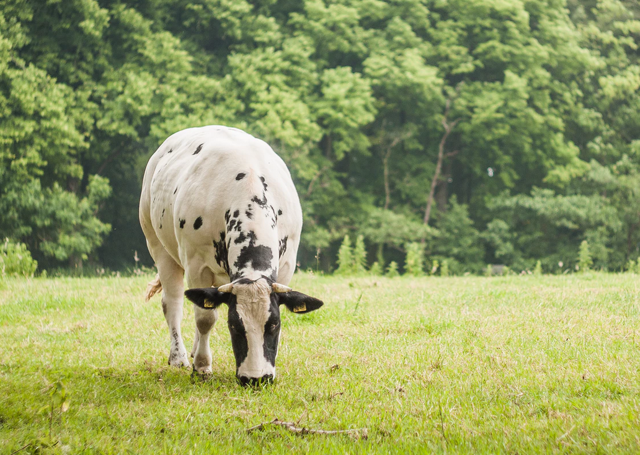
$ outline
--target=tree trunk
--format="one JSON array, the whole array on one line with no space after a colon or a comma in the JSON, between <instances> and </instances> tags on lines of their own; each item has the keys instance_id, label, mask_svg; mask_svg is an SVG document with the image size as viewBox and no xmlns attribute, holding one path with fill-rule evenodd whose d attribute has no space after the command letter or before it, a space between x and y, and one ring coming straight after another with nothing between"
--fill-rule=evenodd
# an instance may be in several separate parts
<instances>
[{"instance_id":1,"label":"tree trunk","mask_svg":"<svg viewBox=\"0 0 640 455\"><path fill-rule=\"evenodd\" d=\"M390 135L395 136L386 148L382 161L383 161L383 174L384 178L385 200L384 209L387 210L390 204L390 183L389 168L388 164L393 148L401 142L409 138L414 133L410 132L399 133L395 132ZM383 127L384 129L384 122Z\"/></svg>"},{"instance_id":2,"label":"tree trunk","mask_svg":"<svg viewBox=\"0 0 640 455\"><path fill-rule=\"evenodd\" d=\"M438 157L435 171L432 180L429 194L427 199L427 203L423 220L423 224L428 224L430 219L432 206L436 187L441 173L442 163L445 156L444 152L446 143L448 137L459 120L459 118L449 124L447 117L450 109L451 99L447 99L445 109L444 117L442 121L442 124L445 130L440 142L438 152ZM454 156L458 151L447 153L446 156Z\"/></svg>"},{"instance_id":3,"label":"tree trunk","mask_svg":"<svg viewBox=\"0 0 640 455\"><path fill-rule=\"evenodd\" d=\"M445 165L445 169L442 175L442 179L438 182L435 195L436 205L438 209L438 213L445 213L447 209L448 193L448 187L450 175L451 175L452 161L449 159Z\"/></svg>"}]
</instances>

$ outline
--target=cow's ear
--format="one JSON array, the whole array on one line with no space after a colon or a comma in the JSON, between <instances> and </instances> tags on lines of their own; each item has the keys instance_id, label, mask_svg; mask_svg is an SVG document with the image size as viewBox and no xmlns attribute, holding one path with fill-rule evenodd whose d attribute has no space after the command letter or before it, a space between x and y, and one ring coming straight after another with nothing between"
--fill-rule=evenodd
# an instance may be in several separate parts
<instances>
[{"instance_id":1,"label":"cow's ear","mask_svg":"<svg viewBox=\"0 0 640 455\"><path fill-rule=\"evenodd\" d=\"M289 291L275 294L277 297L279 304L283 304L291 311L295 313L307 313L318 309L323 306L323 302L320 300L295 291Z\"/></svg>"},{"instance_id":2,"label":"cow's ear","mask_svg":"<svg viewBox=\"0 0 640 455\"><path fill-rule=\"evenodd\" d=\"M228 303L229 299L233 294L229 293L221 292L216 288L211 287L209 288L196 288L185 291L185 296L196 305L205 309L214 309L223 303Z\"/></svg>"}]
</instances>

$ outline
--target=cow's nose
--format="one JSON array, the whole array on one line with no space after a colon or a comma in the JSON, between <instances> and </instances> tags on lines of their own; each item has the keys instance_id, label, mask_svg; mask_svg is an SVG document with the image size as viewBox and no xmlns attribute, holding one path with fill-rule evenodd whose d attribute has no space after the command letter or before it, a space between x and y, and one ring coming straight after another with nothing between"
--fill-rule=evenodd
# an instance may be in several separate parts
<instances>
[{"instance_id":1,"label":"cow's nose","mask_svg":"<svg viewBox=\"0 0 640 455\"><path fill-rule=\"evenodd\" d=\"M250 378L246 376L239 376L237 377L239 381L242 386L251 386L255 387L256 386L265 385L273 383L273 375L265 375L259 378Z\"/></svg>"}]
</instances>

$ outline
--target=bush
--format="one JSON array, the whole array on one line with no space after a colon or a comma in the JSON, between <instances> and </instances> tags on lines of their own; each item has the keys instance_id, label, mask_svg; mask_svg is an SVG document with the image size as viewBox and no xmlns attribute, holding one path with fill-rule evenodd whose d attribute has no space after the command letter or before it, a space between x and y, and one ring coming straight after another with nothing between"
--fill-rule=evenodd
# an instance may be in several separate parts
<instances>
[{"instance_id":1,"label":"bush","mask_svg":"<svg viewBox=\"0 0 640 455\"><path fill-rule=\"evenodd\" d=\"M393 278L399 276L398 269L398 264L394 261L392 261L389 265L387 269L387 273L386 276L390 278Z\"/></svg>"},{"instance_id":2,"label":"bush","mask_svg":"<svg viewBox=\"0 0 640 455\"><path fill-rule=\"evenodd\" d=\"M353 271L357 274L361 274L366 272L366 256L367 254L364 242L364 238L363 235L359 235L356 240L355 248L353 249L352 256L353 256L352 260L353 262L352 267Z\"/></svg>"},{"instance_id":3,"label":"bush","mask_svg":"<svg viewBox=\"0 0 640 455\"><path fill-rule=\"evenodd\" d=\"M374 262L371 267L370 270L370 274L374 276L380 276L384 273L383 272L382 268L379 262Z\"/></svg>"},{"instance_id":4,"label":"bush","mask_svg":"<svg viewBox=\"0 0 640 455\"><path fill-rule=\"evenodd\" d=\"M423 251L424 249L421 244L416 242L412 242L407 244L406 248L407 254L406 253L405 273L409 275L416 276L421 276L423 273L423 259L424 255Z\"/></svg>"},{"instance_id":5,"label":"bush","mask_svg":"<svg viewBox=\"0 0 640 455\"><path fill-rule=\"evenodd\" d=\"M448 262L447 260L443 260L442 263L440 270L440 276L449 276L449 267Z\"/></svg>"},{"instance_id":6,"label":"bush","mask_svg":"<svg viewBox=\"0 0 640 455\"><path fill-rule=\"evenodd\" d=\"M539 276L543 275L542 274L542 264L540 260L539 259L536 263L534 270L534 275Z\"/></svg>"},{"instance_id":7,"label":"bush","mask_svg":"<svg viewBox=\"0 0 640 455\"><path fill-rule=\"evenodd\" d=\"M19 276L33 276L33 275L37 268L37 262L32 257L29 251L25 245L21 243L12 243L9 239L5 239L4 243L0 247L0 275Z\"/></svg>"},{"instance_id":8,"label":"bush","mask_svg":"<svg viewBox=\"0 0 640 455\"><path fill-rule=\"evenodd\" d=\"M338 268L335 272L335 274L340 275L348 275L352 274L353 270L353 255L350 240L348 235L346 235L339 249L338 254Z\"/></svg>"},{"instance_id":9,"label":"bush","mask_svg":"<svg viewBox=\"0 0 640 455\"><path fill-rule=\"evenodd\" d=\"M367 271L366 264L366 256L367 254L363 236L361 235L357 237L355 247L352 248L349 236L346 234L338 252L338 268L335 272L336 275L343 275L345 276L357 274L363 274Z\"/></svg>"},{"instance_id":10,"label":"bush","mask_svg":"<svg viewBox=\"0 0 640 455\"><path fill-rule=\"evenodd\" d=\"M593 262L589 247L589 243L585 240L583 240L580 246L578 258L578 270L582 272L586 272L590 270L593 265Z\"/></svg>"}]
</instances>

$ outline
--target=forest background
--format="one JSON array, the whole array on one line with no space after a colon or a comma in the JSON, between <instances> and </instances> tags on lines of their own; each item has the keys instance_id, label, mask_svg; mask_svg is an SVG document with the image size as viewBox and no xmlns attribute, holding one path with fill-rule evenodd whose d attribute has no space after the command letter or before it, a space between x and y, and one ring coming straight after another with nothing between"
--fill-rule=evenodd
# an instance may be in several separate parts
<instances>
[{"instance_id":1,"label":"forest background","mask_svg":"<svg viewBox=\"0 0 640 455\"><path fill-rule=\"evenodd\" d=\"M408 245L417 245L428 270L445 261L452 273L477 273L487 264L504 264L516 271L532 269L538 260L547 274L575 270L580 246L586 239L594 268L620 271L640 255L640 4L634 0L404 0L390 1L368 0L141 0L136 2L100 0L0 0L0 237L25 244L42 269L72 268L124 270L141 264L152 265L136 215L145 162L167 136L183 128L212 124L235 126L267 141L289 166L303 204L304 228L299 260L303 269L335 270L337 251L345 235L363 237L370 262L403 264Z\"/></svg>"}]
</instances>

